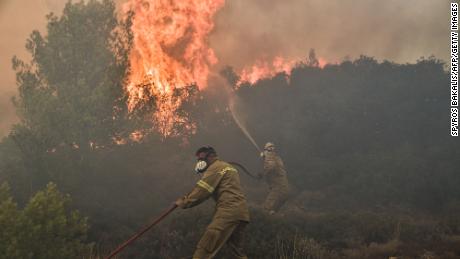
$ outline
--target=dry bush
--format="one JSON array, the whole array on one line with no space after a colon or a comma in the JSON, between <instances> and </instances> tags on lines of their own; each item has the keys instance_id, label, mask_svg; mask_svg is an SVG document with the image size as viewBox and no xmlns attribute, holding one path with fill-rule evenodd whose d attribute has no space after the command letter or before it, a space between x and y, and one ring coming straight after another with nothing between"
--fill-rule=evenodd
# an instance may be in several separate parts
<instances>
[{"instance_id":1,"label":"dry bush","mask_svg":"<svg viewBox=\"0 0 460 259\"><path fill-rule=\"evenodd\" d=\"M368 259L383 258L388 258L394 256L398 254L399 247L401 246L401 242L397 239L393 239L385 243L380 244L376 243L372 243L367 246L362 246L357 248L349 249L345 249L343 252L346 258L355 259L353 258L359 259L370 258Z\"/></svg>"},{"instance_id":2,"label":"dry bush","mask_svg":"<svg viewBox=\"0 0 460 259\"><path fill-rule=\"evenodd\" d=\"M312 238L299 238L295 236L293 242L287 242L282 240L278 240L276 248L276 252L277 258L282 259L328 259L339 258L337 254L323 246Z\"/></svg>"}]
</instances>

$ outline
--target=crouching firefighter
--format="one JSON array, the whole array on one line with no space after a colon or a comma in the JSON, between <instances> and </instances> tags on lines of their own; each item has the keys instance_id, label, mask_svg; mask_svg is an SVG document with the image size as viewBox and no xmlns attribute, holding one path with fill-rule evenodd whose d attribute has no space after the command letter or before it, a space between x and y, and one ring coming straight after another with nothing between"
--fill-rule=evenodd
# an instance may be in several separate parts
<instances>
[{"instance_id":1,"label":"crouching firefighter","mask_svg":"<svg viewBox=\"0 0 460 259\"><path fill-rule=\"evenodd\" d=\"M258 174L260 178L264 178L267 183L269 188L269 192L264 203L264 208L269 214L273 214L284 204L288 197L290 189L287 177L287 173L285 169L284 164L281 158L277 155L274 143L268 142L264 147L264 152L261 153L261 157L263 157L264 161L264 169L262 174Z\"/></svg>"},{"instance_id":2,"label":"crouching firefighter","mask_svg":"<svg viewBox=\"0 0 460 259\"><path fill-rule=\"evenodd\" d=\"M176 205L184 209L194 207L212 196L216 203L216 209L212 221L206 229L202 237L197 246L193 256L194 259L206 259L215 257L224 244L227 244L230 248L233 258L247 258L242 248L244 230L249 221L249 214L246 199L241 187L238 171L229 164L219 159L216 152L212 147L206 146L197 150L196 155L198 160L195 170L198 173L202 174L202 178L197 183L194 189L187 195L177 200Z\"/></svg>"}]
</instances>

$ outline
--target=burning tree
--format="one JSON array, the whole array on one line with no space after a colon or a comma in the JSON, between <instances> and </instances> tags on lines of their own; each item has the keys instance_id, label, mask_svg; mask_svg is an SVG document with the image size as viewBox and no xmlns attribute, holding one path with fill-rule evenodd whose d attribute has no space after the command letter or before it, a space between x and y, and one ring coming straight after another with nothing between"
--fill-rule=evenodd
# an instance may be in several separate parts
<instances>
[{"instance_id":1,"label":"burning tree","mask_svg":"<svg viewBox=\"0 0 460 259\"><path fill-rule=\"evenodd\" d=\"M134 13L131 29L133 34L133 44L130 54L130 71L126 88L128 96L128 107L131 112L141 109L155 107L148 119L154 123L156 129L164 136L175 136L194 132L196 127L185 111L181 110L181 106L190 99L198 87L202 89L206 87L211 65L215 64L217 60L213 50L209 47L207 38L214 25L212 19L217 10L224 5L224 0L188 1L177 1L131 0L123 5L124 13Z\"/></svg>"}]
</instances>

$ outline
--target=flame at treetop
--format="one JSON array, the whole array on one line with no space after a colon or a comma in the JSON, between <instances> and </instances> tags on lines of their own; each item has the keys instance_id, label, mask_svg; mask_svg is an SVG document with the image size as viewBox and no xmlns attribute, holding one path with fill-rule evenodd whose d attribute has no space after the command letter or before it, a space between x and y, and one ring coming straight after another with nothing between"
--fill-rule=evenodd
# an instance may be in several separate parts
<instances>
[{"instance_id":1,"label":"flame at treetop","mask_svg":"<svg viewBox=\"0 0 460 259\"><path fill-rule=\"evenodd\" d=\"M122 6L123 13L134 12L131 29L133 37L133 41L129 59L130 63L130 72L127 79L128 109L132 112L150 105L154 104L155 110L150 120L155 124L155 128L164 136L176 136L182 133L178 128L193 134L196 129L195 125L188 117L186 111L178 112L183 103L190 98L189 88L196 86L200 89L206 88L211 66L219 62L208 42L208 36L214 26L213 19L214 15L224 4L226 0L128 0ZM281 72L289 76L296 64L300 63L299 59L287 60L277 56L271 61L257 61L254 65L244 68L239 74L240 79L238 85L244 82L254 83L263 78L272 77ZM318 66L322 68L326 62L320 58Z\"/></svg>"},{"instance_id":2,"label":"flame at treetop","mask_svg":"<svg viewBox=\"0 0 460 259\"><path fill-rule=\"evenodd\" d=\"M133 34L133 44L130 55L130 72L126 89L128 93L128 107L131 112L152 99L156 102L156 109L153 119L161 133L165 136L173 135L175 124L180 123L187 123L187 119L177 114L178 109L185 99L189 97L186 91L180 91L195 84L201 89L207 87L207 80L211 65L218 62L213 50L208 46L207 37L214 25L212 19L217 10L224 5L224 0L202 0L198 1L162 0L130 0L122 6L124 13L130 10L134 12L131 30ZM185 128L193 129L194 125L186 125Z\"/></svg>"},{"instance_id":3,"label":"flame at treetop","mask_svg":"<svg viewBox=\"0 0 460 259\"><path fill-rule=\"evenodd\" d=\"M239 75L239 80L237 83L238 86L245 82L252 84L254 84L261 79L266 78L271 78L280 73L285 73L289 77L293 68L298 64L302 63L302 60L296 59L288 60L281 57L277 56L270 62L264 60L260 60L256 61L254 65L247 67L243 68ZM316 66L322 68L327 64L326 60L322 58L318 58Z\"/></svg>"}]
</instances>

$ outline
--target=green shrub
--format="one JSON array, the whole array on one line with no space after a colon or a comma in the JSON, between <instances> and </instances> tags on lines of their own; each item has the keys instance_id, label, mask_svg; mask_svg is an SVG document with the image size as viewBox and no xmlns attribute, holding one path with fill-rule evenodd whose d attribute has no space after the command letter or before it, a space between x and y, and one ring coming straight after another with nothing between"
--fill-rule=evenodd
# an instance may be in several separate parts
<instances>
[{"instance_id":1,"label":"green shrub","mask_svg":"<svg viewBox=\"0 0 460 259\"><path fill-rule=\"evenodd\" d=\"M83 217L76 211L69 209L70 197L59 192L55 184L49 183L45 189L36 193L22 210L17 208L10 195L8 186L4 183L0 189L0 227L2 230L0 233L0 254L5 258L13 259L18 258L24 259L25 258L44 259L79 258L88 253L91 245L85 243L86 234L88 229L87 219Z\"/></svg>"}]
</instances>

